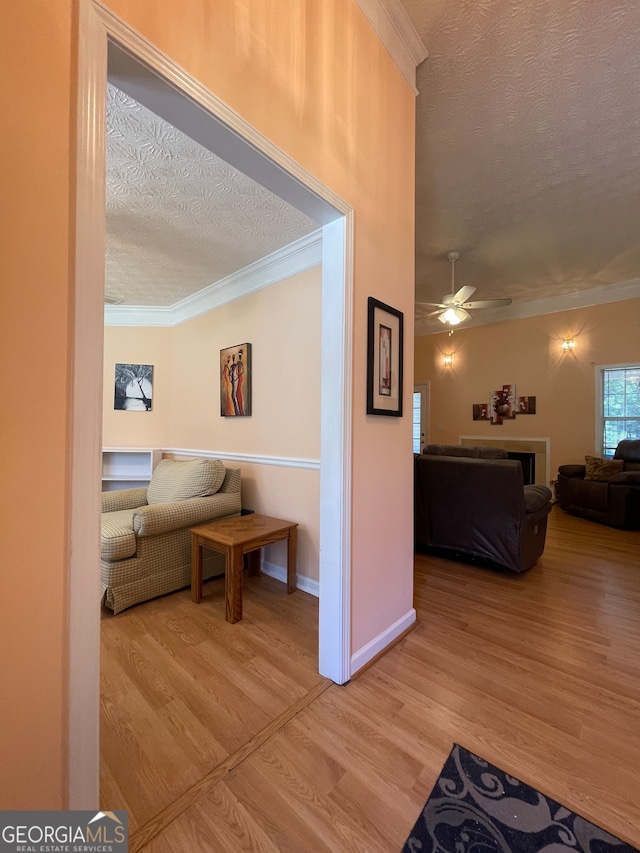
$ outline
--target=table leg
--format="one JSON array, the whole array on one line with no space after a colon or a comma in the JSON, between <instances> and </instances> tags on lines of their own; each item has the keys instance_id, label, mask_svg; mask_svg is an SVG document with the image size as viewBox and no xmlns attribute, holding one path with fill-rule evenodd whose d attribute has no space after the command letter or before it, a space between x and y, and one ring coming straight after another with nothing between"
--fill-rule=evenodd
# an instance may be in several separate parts
<instances>
[{"instance_id":1,"label":"table leg","mask_svg":"<svg viewBox=\"0 0 640 853\"><path fill-rule=\"evenodd\" d=\"M193 602L200 603L202 599L202 584L203 564L202 545L193 534L192 536L191 549L191 598Z\"/></svg>"},{"instance_id":2,"label":"table leg","mask_svg":"<svg viewBox=\"0 0 640 853\"><path fill-rule=\"evenodd\" d=\"M243 552L241 546L237 546L228 548L226 556L225 588L226 592L226 620L232 624L242 619L242 597L243 575Z\"/></svg>"},{"instance_id":3,"label":"table leg","mask_svg":"<svg viewBox=\"0 0 640 853\"><path fill-rule=\"evenodd\" d=\"M259 548L247 553L248 571L249 576L259 576L261 573L261 549Z\"/></svg>"},{"instance_id":4,"label":"table leg","mask_svg":"<svg viewBox=\"0 0 640 853\"><path fill-rule=\"evenodd\" d=\"M287 541L287 593L290 594L296 590L297 564L297 526L290 529Z\"/></svg>"}]
</instances>

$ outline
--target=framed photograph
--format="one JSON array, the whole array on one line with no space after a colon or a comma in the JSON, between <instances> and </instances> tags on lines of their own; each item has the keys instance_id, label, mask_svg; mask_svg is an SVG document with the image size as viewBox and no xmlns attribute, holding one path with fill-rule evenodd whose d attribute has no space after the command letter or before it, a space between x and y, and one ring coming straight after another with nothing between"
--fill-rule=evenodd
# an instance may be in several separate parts
<instances>
[{"instance_id":1,"label":"framed photograph","mask_svg":"<svg viewBox=\"0 0 640 853\"><path fill-rule=\"evenodd\" d=\"M401 417L402 413L403 357L403 314L395 309L369 296L368 303L368 340L367 363L367 414Z\"/></svg>"},{"instance_id":2,"label":"framed photograph","mask_svg":"<svg viewBox=\"0 0 640 853\"><path fill-rule=\"evenodd\" d=\"M148 412L152 410L153 388L153 365L115 363L114 408L116 410Z\"/></svg>"},{"instance_id":3,"label":"framed photograph","mask_svg":"<svg viewBox=\"0 0 640 853\"><path fill-rule=\"evenodd\" d=\"M251 416L251 382L252 378L251 365L251 343L245 343L220 349L220 411L221 417L237 416Z\"/></svg>"}]
</instances>

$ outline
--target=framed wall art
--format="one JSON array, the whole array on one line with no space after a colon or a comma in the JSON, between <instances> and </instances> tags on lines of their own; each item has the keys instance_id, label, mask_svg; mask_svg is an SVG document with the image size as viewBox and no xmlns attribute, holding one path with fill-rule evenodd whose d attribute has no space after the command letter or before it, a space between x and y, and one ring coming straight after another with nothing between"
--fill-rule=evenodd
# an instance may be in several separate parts
<instances>
[{"instance_id":1,"label":"framed wall art","mask_svg":"<svg viewBox=\"0 0 640 853\"><path fill-rule=\"evenodd\" d=\"M367 395L367 414L402 417L403 355L403 313L369 296L368 303Z\"/></svg>"},{"instance_id":2,"label":"framed wall art","mask_svg":"<svg viewBox=\"0 0 640 853\"><path fill-rule=\"evenodd\" d=\"M153 386L153 365L115 363L114 410L139 411L147 412L152 410Z\"/></svg>"},{"instance_id":3,"label":"framed wall art","mask_svg":"<svg viewBox=\"0 0 640 853\"><path fill-rule=\"evenodd\" d=\"M252 380L251 359L251 343L245 343L220 349L220 417L237 416L251 416L251 384Z\"/></svg>"}]
</instances>

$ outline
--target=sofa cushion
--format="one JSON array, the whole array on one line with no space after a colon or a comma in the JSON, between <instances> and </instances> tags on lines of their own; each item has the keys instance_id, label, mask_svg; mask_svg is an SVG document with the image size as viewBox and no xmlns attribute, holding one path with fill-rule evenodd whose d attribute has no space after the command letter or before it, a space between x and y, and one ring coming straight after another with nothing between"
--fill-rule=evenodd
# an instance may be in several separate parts
<instances>
[{"instance_id":1,"label":"sofa cushion","mask_svg":"<svg viewBox=\"0 0 640 853\"><path fill-rule=\"evenodd\" d=\"M215 494L219 489L224 481L226 470L223 461L203 458L186 461L163 459L154 470L147 491L147 501L149 505L185 500L196 497L204 497Z\"/></svg>"},{"instance_id":2,"label":"sofa cushion","mask_svg":"<svg viewBox=\"0 0 640 853\"><path fill-rule=\"evenodd\" d=\"M614 459L622 459L625 463L624 471L640 471L640 440L625 439L619 442L614 455Z\"/></svg>"},{"instance_id":3,"label":"sofa cushion","mask_svg":"<svg viewBox=\"0 0 640 853\"><path fill-rule=\"evenodd\" d=\"M619 474L624 469L624 461L615 459L604 459L597 457L587 455L585 458L585 468L586 466L585 480L591 480L603 482L608 482L615 474Z\"/></svg>"},{"instance_id":4,"label":"sofa cushion","mask_svg":"<svg viewBox=\"0 0 640 853\"><path fill-rule=\"evenodd\" d=\"M611 484L636 485L640 485L640 471L633 470L629 471L626 471L613 475L610 481Z\"/></svg>"},{"instance_id":5,"label":"sofa cushion","mask_svg":"<svg viewBox=\"0 0 640 853\"><path fill-rule=\"evenodd\" d=\"M111 562L134 556L136 552L136 539L133 529L133 518L134 510L122 510L102 513L101 522L101 559Z\"/></svg>"}]
</instances>

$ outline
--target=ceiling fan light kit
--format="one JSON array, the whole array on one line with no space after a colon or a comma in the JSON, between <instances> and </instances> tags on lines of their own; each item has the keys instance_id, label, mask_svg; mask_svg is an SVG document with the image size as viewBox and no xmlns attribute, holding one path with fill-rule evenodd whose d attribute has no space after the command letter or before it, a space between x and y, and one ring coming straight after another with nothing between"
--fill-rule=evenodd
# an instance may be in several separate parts
<instances>
[{"instance_id":1,"label":"ceiling fan light kit","mask_svg":"<svg viewBox=\"0 0 640 853\"><path fill-rule=\"evenodd\" d=\"M426 316L437 315L437 319L444 325L449 327L449 334L453 333L453 327L471 318L471 315L467 309L473 310L482 308L504 306L511 305L511 298L474 301L468 301L477 288L470 286L463 286L456 293L455 286L455 263L462 256L458 250L448 251L446 256L452 267L451 293L444 296L441 303L431 303L421 302L416 304L430 306L437 309Z\"/></svg>"}]
</instances>

